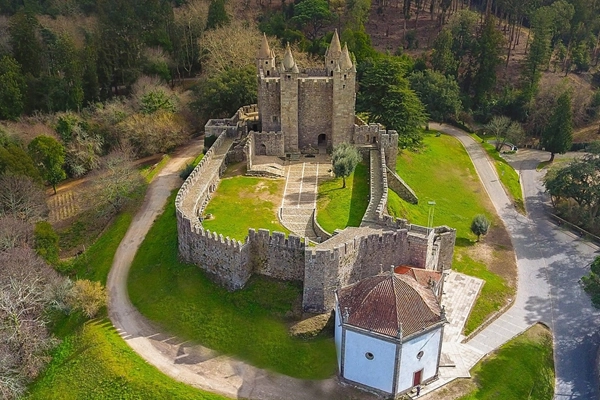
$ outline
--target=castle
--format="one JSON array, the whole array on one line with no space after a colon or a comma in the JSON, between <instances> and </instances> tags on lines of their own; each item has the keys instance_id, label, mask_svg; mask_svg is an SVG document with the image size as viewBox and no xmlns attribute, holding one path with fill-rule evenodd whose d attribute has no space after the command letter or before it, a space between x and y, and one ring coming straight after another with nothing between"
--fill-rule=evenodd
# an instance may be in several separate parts
<instances>
[{"instance_id":1,"label":"castle","mask_svg":"<svg viewBox=\"0 0 600 400\"><path fill-rule=\"evenodd\" d=\"M240 108L232 118L209 120L205 127L206 135L215 135L219 137L180 189L176 199L179 247L181 257L205 270L218 283L231 290L241 289L253 273L285 280L303 281L303 310L313 312L327 312L334 307L336 290L387 270L392 265L405 265L439 271L451 268L456 231L447 227L422 227L387 215L387 193L390 188L411 203L419 201L414 193L395 172L398 136L395 131L387 131L377 124L366 124L354 116L356 70L346 46L342 48L336 31L326 54L324 68L319 70L300 70L288 46L279 67L265 36L257 56L258 104ZM265 156L283 163L325 152L344 142L353 144L361 151L371 170L369 207L360 227L348 228L337 234L326 232L316 222L316 210L312 210L311 225L318 238L302 237L259 229L250 229L245 241L241 242L207 230L202 225L204 210L218 186L221 176L228 164L246 160L248 173L256 172L259 158Z\"/></svg>"},{"instance_id":2,"label":"castle","mask_svg":"<svg viewBox=\"0 0 600 400\"><path fill-rule=\"evenodd\" d=\"M341 143L353 141L355 117L354 113L356 94L356 69L352 62L347 46L342 50L339 38L336 31L325 56L325 68L318 70L305 70L300 72L288 44L281 64L277 68L274 53L270 48L265 35L257 58L258 80L258 101L259 117L262 124L262 130L266 132L283 132L284 153L297 153L312 148L324 147L331 149Z\"/></svg>"}]
</instances>

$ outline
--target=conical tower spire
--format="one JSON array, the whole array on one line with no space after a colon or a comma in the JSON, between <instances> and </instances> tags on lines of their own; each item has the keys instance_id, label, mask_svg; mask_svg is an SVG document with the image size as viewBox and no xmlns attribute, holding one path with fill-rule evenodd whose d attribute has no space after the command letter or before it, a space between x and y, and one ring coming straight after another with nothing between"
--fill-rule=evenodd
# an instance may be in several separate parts
<instances>
[{"instance_id":1,"label":"conical tower spire","mask_svg":"<svg viewBox=\"0 0 600 400\"><path fill-rule=\"evenodd\" d=\"M331 43L327 51L327 52L326 56L330 58L339 58L341 54L342 48L341 50L341 45L337 30L337 28L334 32Z\"/></svg>"},{"instance_id":2,"label":"conical tower spire","mask_svg":"<svg viewBox=\"0 0 600 400\"><path fill-rule=\"evenodd\" d=\"M296 72L297 68L296 64L290 49L289 42L287 45L282 64L285 71L291 71Z\"/></svg>"},{"instance_id":3,"label":"conical tower spire","mask_svg":"<svg viewBox=\"0 0 600 400\"><path fill-rule=\"evenodd\" d=\"M261 46L258 54L258 58L261 59L266 59L271 58L272 53L267 39L265 34L263 34L263 37Z\"/></svg>"},{"instance_id":4,"label":"conical tower spire","mask_svg":"<svg viewBox=\"0 0 600 400\"><path fill-rule=\"evenodd\" d=\"M340 60L340 69L344 71L352 69L353 65L350 56L347 45L346 43L343 48Z\"/></svg>"}]
</instances>

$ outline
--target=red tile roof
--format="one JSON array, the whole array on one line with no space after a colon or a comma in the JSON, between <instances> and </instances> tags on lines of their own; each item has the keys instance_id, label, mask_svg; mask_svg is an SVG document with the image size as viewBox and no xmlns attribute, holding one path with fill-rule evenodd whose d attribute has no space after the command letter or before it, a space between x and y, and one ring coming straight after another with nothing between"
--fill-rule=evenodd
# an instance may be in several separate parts
<instances>
[{"instance_id":1,"label":"red tile roof","mask_svg":"<svg viewBox=\"0 0 600 400\"><path fill-rule=\"evenodd\" d=\"M431 280L436 284L442 279L442 273L436 271L420 268L416 268L405 266L399 266L394 268L394 272L398 274L407 274L411 276L416 279L418 283L425 287L429 287Z\"/></svg>"},{"instance_id":2,"label":"red tile roof","mask_svg":"<svg viewBox=\"0 0 600 400\"><path fill-rule=\"evenodd\" d=\"M351 325L393 337L397 337L401 326L403 338L443 321L440 305L431 289L421 284L410 274L387 273L364 279L350 286L341 289L338 293L338 300L341 313L347 315L345 322Z\"/></svg>"}]
</instances>

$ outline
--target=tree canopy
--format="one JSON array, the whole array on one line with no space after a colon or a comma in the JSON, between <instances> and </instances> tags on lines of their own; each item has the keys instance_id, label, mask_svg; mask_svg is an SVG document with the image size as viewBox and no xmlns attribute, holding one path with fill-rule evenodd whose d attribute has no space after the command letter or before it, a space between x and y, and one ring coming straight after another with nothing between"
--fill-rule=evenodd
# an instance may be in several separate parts
<instances>
[{"instance_id":1,"label":"tree canopy","mask_svg":"<svg viewBox=\"0 0 600 400\"><path fill-rule=\"evenodd\" d=\"M367 113L370 122L380 123L388 129L396 130L399 135L399 143L403 146L413 146L419 144L423 138L420 128L424 126L427 120L427 115L424 107L416 93L410 87L409 82L406 76L412 66L406 58L384 57L359 66L359 76L360 88L357 98L357 110Z\"/></svg>"},{"instance_id":2,"label":"tree canopy","mask_svg":"<svg viewBox=\"0 0 600 400\"><path fill-rule=\"evenodd\" d=\"M40 135L31 142L28 147L29 153L43 178L53 187L55 194L57 184L66 178L66 174L64 169L65 155L65 147L55 139L49 136Z\"/></svg>"},{"instance_id":3,"label":"tree canopy","mask_svg":"<svg viewBox=\"0 0 600 400\"><path fill-rule=\"evenodd\" d=\"M361 159L360 154L356 148L350 144L346 143L342 143L333 149L332 160L333 171L336 177L341 177L343 182L343 188L346 188L346 178L351 175L354 170Z\"/></svg>"},{"instance_id":4,"label":"tree canopy","mask_svg":"<svg viewBox=\"0 0 600 400\"><path fill-rule=\"evenodd\" d=\"M570 92L566 91L558 98L557 103L543 132L541 142L546 151L551 153L550 163L554 160L555 154L563 154L570 149L572 143L573 119L571 107L571 97Z\"/></svg>"}]
</instances>

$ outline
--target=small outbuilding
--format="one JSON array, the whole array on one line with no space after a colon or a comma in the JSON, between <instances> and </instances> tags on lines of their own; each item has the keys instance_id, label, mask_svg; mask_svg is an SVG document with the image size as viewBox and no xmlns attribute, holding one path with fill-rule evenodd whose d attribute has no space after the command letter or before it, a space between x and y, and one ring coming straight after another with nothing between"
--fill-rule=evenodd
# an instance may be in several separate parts
<instances>
[{"instance_id":1,"label":"small outbuilding","mask_svg":"<svg viewBox=\"0 0 600 400\"><path fill-rule=\"evenodd\" d=\"M390 272L367 278L336 292L335 319L335 340L340 378L345 382L389 396L399 396L415 387L437 379L441 352L444 325L446 321L443 309L440 304L442 289L443 275L439 272L401 266Z\"/></svg>"}]
</instances>

